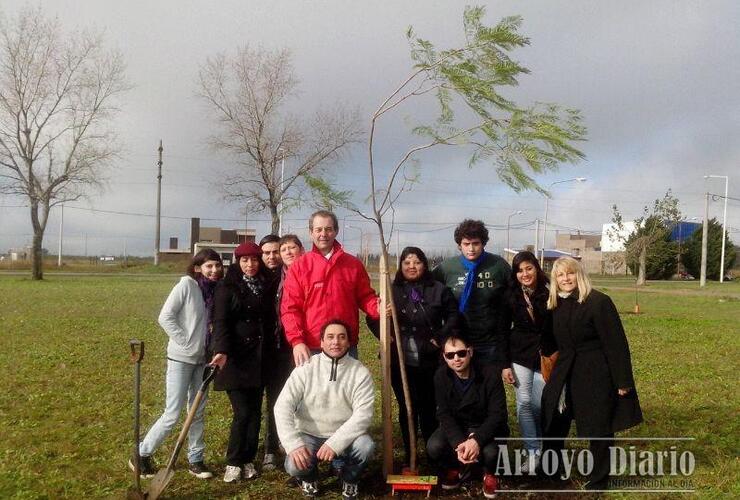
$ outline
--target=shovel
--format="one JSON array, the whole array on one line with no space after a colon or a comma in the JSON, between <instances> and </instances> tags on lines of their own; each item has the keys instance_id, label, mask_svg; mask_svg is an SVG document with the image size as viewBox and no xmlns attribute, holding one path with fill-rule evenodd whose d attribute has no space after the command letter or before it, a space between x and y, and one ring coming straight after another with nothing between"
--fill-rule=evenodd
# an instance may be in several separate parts
<instances>
[{"instance_id":1,"label":"shovel","mask_svg":"<svg viewBox=\"0 0 740 500\"><path fill-rule=\"evenodd\" d=\"M135 364L134 369L134 450L133 454L134 458L134 487L129 489L127 493L127 499L132 500L142 500L147 497L141 490L140 479L140 470L139 466L140 458L139 454L140 422L139 416L140 410L140 390L141 362L144 356L144 343L134 339L129 342L131 360Z\"/></svg>"},{"instance_id":2,"label":"shovel","mask_svg":"<svg viewBox=\"0 0 740 500\"><path fill-rule=\"evenodd\" d=\"M208 365L204 374L204 379L189 410L185 421L176 443L175 447L166 467L158 472L152 480L146 493L147 500L156 500L164 490L174 475L174 468L176 460L187 436L188 432L201 401L209 384L213 379L218 371L218 367Z\"/></svg>"}]
</instances>

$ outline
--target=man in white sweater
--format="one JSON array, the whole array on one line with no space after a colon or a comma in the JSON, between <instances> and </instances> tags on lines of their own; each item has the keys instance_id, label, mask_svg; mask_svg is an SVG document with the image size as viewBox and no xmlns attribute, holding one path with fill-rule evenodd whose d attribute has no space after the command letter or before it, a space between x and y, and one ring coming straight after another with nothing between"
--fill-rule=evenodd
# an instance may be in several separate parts
<instances>
[{"instance_id":1,"label":"man in white sweater","mask_svg":"<svg viewBox=\"0 0 740 500\"><path fill-rule=\"evenodd\" d=\"M347 355L350 345L349 327L341 321L331 320L321 330L321 353L312 356L309 363L295 367L276 402L274 411L278 435L286 452L285 471L300 481L302 491L305 496L314 497L318 492L317 483L318 461L331 462L338 458L342 459L341 477L343 500L354 500L358 495L357 481L373 454L374 444L367 432L372 420L374 405L374 388L370 372L361 362Z\"/></svg>"}]
</instances>

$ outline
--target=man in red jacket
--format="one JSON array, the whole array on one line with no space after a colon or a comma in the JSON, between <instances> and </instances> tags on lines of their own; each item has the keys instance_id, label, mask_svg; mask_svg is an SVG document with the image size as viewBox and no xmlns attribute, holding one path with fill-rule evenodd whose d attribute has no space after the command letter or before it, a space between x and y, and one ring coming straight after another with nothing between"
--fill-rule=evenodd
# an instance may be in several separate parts
<instances>
[{"instance_id":1,"label":"man in red jacket","mask_svg":"<svg viewBox=\"0 0 740 500\"><path fill-rule=\"evenodd\" d=\"M293 357L296 367L310 360L312 352L320 352L320 328L331 319L340 319L349 325L352 335L350 354L356 355L359 327L358 308L374 319L378 319L378 299L370 284L369 276L360 260L344 251L341 245L335 240L338 233L338 220L332 212L321 210L313 213L309 220L309 230L313 245L312 251L306 253L291 266L285 279L281 307L281 318L287 339L293 349Z\"/></svg>"}]
</instances>

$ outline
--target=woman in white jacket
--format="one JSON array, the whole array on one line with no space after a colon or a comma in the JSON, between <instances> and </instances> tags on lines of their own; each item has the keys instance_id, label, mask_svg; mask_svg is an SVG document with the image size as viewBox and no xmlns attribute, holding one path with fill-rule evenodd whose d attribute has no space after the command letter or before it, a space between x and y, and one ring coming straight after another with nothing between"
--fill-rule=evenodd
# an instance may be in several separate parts
<instances>
[{"instance_id":1,"label":"woman in white jacket","mask_svg":"<svg viewBox=\"0 0 740 500\"><path fill-rule=\"evenodd\" d=\"M201 384L208 357L208 348L211 332L211 313L215 286L223 276L222 260L218 253L209 249L197 252L187 269L187 275L182 277L169 294L158 318L159 323L169 337L167 349L166 398L165 411L155 423L140 444L140 469L142 477L152 477L157 472L150 457L169 434L177 422L183 406L191 404ZM204 463L204 410L207 399L207 394L202 400L189 431L189 446L188 450L189 472L202 480L211 478L212 474ZM133 463L129 460L129 465L133 470Z\"/></svg>"}]
</instances>

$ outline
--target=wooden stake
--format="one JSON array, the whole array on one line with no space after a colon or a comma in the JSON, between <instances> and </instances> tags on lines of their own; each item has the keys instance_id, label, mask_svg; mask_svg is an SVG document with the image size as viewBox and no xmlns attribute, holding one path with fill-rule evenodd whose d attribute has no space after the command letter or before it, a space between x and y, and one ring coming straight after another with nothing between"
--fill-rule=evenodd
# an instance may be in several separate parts
<instances>
[{"instance_id":1,"label":"wooden stake","mask_svg":"<svg viewBox=\"0 0 740 500\"><path fill-rule=\"evenodd\" d=\"M393 445L392 432L393 424L391 398L391 388L390 343L388 317L385 313L388 302L388 278L387 251L382 251L380 258L380 278L379 282L380 292L380 305L379 309L380 323L381 390L382 404L382 409L381 413L383 425L383 474L386 478L393 470Z\"/></svg>"}]
</instances>

